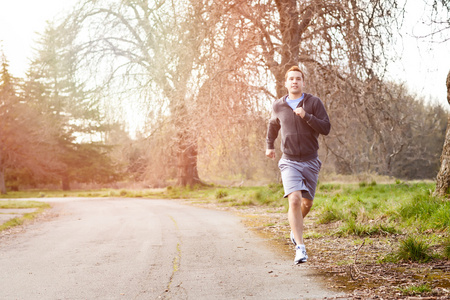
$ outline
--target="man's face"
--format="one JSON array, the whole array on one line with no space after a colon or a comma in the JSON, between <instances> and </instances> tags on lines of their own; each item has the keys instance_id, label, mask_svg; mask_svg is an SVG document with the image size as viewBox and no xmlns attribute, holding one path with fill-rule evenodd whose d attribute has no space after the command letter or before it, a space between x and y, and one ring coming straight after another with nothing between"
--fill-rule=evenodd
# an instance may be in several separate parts
<instances>
[{"instance_id":1,"label":"man's face","mask_svg":"<svg viewBox=\"0 0 450 300\"><path fill-rule=\"evenodd\" d=\"M288 74L285 84L285 86L290 94L297 95L301 96L301 95L303 91L304 83L301 72L297 71L289 71Z\"/></svg>"}]
</instances>

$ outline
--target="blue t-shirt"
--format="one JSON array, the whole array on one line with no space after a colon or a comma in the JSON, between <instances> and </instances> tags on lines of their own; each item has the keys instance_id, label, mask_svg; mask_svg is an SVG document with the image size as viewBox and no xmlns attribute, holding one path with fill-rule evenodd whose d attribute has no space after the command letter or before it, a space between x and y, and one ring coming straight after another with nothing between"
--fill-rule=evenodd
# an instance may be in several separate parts
<instances>
[{"instance_id":1,"label":"blue t-shirt","mask_svg":"<svg viewBox=\"0 0 450 300\"><path fill-rule=\"evenodd\" d=\"M304 96L304 94L302 94L302 96L300 98L294 99L293 100L289 99L289 95L286 99L287 104L294 110L296 109L299 103L303 100Z\"/></svg>"}]
</instances>

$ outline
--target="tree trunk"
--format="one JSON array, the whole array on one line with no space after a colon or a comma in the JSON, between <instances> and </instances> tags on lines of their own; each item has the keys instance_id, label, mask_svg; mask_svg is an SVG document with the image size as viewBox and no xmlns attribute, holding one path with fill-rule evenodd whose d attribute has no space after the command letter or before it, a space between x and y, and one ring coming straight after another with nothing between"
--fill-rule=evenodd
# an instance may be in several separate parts
<instances>
[{"instance_id":1,"label":"tree trunk","mask_svg":"<svg viewBox=\"0 0 450 300\"><path fill-rule=\"evenodd\" d=\"M284 85L285 81L285 74L289 68L295 65L298 65L300 35L301 35L299 23L299 14L297 10L297 4L295 0L282 0L280 1L276 1L277 9L280 16L280 27L282 39L281 60L280 65L272 65L271 70L276 79L276 85L277 99L285 95L286 95L286 89Z\"/></svg>"},{"instance_id":2,"label":"tree trunk","mask_svg":"<svg viewBox=\"0 0 450 300\"><path fill-rule=\"evenodd\" d=\"M202 183L198 176L197 161L197 142L193 141L193 137L187 139L187 133L181 134L178 141L177 168L177 180L178 185L185 186L192 186Z\"/></svg>"},{"instance_id":3,"label":"tree trunk","mask_svg":"<svg viewBox=\"0 0 450 300\"><path fill-rule=\"evenodd\" d=\"M299 53L300 41L304 32L305 32L312 19L313 11L309 8L305 11L301 17L300 16L297 7L297 0L279 0L275 1L280 18L280 28L282 40L281 59L280 64L272 63L270 65L270 70L276 79L276 89L277 97L279 98L286 95L285 80L284 76L288 69L294 65L299 66ZM275 61L274 56L271 60Z\"/></svg>"},{"instance_id":4,"label":"tree trunk","mask_svg":"<svg viewBox=\"0 0 450 300\"><path fill-rule=\"evenodd\" d=\"M189 114L186 107L181 100L173 109L174 115L175 116L174 123L177 130L176 139L177 169L177 184L181 186L193 186L197 184L202 184L201 180L199 179L197 165L197 139L195 134L196 128L190 124L193 123L186 120L192 120L192 115Z\"/></svg>"},{"instance_id":5,"label":"tree trunk","mask_svg":"<svg viewBox=\"0 0 450 300\"><path fill-rule=\"evenodd\" d=\"M450 115L449 115L446 133L443 149L441 157L441 165L440 170L437 176L436 183L436 188L434 194L436 196L444 196L448 194L448 190L450 185ZM447 90L447 100L450 105L450 73L449 71L446 82Z\"/></svg>"},{"instance_id":6,"label":"tree trunk","mask_svg":"<svg viewBox=\"0 0 450 300\"><path fill-rule=\"evenodd\" d=\"M4 168L0 168L0 194L5 194L7 193L6 188L5 179L5 175Z\"/></svg>"},{"instance_id":7,"label":"tree trunk","mask_svg":"<svg viewBox=\"0 0 450 300\"><path fill-rule=\"evenodd\" d=\"M66 174L65 173L62 177L62 187L63 191L69 191L70 189L70 183L69 176Z\"/></svg>"}]
</instances>

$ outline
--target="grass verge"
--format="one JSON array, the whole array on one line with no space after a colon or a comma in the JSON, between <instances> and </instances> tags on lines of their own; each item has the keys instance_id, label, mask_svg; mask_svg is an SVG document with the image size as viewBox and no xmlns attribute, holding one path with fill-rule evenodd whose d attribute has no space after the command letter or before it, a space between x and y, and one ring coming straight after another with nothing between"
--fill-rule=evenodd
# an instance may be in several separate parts
<instances>
[{"instance_id":1,"label":"grass verge","mask_svg":"<svg viewBox=\"0 0 450 300\"><path fill-rule=\"evenodd\" d=\"M0 201L0 209L18 209L33 208L37 209L33 212L24 214L20 216L11 219L1 224L0 225L0 232L7 229L11 228L15 226L22 225L25 221L34 219L38 215L44 211L45 209L50 208L50 204L46 203L34 201Z\"/></svg>"}]
</instances>

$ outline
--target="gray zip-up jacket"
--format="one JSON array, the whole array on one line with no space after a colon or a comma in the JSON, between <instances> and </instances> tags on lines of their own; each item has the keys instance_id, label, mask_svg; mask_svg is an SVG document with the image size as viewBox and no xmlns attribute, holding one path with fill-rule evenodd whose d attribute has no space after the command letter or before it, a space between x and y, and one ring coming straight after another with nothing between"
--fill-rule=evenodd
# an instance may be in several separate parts
<instances>
[{"instance_id":1,"label":"gray zip-up jacket","mask_svg":"<svg viewBox=\"0 0 450 300\"><path fill-rule=\"evenodd\" d=\"M318 154L319 145L318 140L319 134L326 135L330 132L331 126L328 115L322 102L318 97L305 93L304 99L300 102L298 107L303 107L306 112L304 119L294 113L292 108L286 103L287 95L273 102L272 116L269 121L267 136L267 149L275 149L274 143L278 135L279 130L281 129L281 150L283 153L283 158L296 161L305 161L316 158Z\"/></svg>"}]
</instances>

